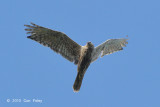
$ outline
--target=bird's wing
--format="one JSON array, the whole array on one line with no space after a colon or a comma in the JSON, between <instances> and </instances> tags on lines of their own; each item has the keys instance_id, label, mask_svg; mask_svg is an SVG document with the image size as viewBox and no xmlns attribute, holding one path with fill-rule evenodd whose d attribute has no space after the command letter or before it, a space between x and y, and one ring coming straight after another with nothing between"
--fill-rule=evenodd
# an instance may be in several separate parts
<instances>
[{"instance_id":1,"label":"bird's wing","mask_svg":"<svg viewBox=\"0 0 160 107\"><path fill-rule=\"evenodd\" d=\"M106 55L111 54L117 51L123 50L123 47L127 46L125 45L129 43L127 41L128 39L121 38L123 39L121 39L110 39L99 45L100 46L95 47L94 52L93 50L92 62L94 61L101 55L102 58L105 54Z\"/></svg>"},{"instance_id":2,"label":"bird's wing","mask_svg":"<svg viewBox=\"0 0 160 107\"><path fill-rule=\"evenodd\" d=\"M81 46L68 37L67 35L61 32L52 30L50 29L39 26L33 23L30 24L32 25L23 25L29 28L24 29L28 32L26 33L31 35L27 37L29 38L36 41L45 46L48 46L49 47L56 52L62 55L62 56L70 61L75 63L76 65L78 62L78 60L80 52Z\"/></svg>"}]
</instances>

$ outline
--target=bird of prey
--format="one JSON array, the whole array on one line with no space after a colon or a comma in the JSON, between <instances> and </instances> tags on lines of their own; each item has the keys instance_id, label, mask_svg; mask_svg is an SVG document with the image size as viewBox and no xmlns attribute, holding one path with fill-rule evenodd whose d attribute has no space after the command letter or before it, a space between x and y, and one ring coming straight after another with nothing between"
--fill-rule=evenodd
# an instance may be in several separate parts
<instances>
[{"instance_id":1,"label":"bird of prey","mask_svg":"<svg viewBox=\"0 0 160 107\"><path fill-rule=\"evenodd\" d=\"M26 37L28 38L38 42L43 45L51 48L51 49L57 53L61 54L63 57L77 65L78 65L77 72L77 76L73 85L73 88L74 92L78 92L80 89L84 75L87 69L91 63L97 59L101 55L102 58L105 55L111 54L117 51L123 50L123 46L124 48L128 42L127 43L127 39L123 38L119 39L110 39L99 45L100 46L94 47L94 45L90 42L86 42L88 43L84 46L82 46L78 44L67 36L67 35L61 32L53 30L31 23L31 25L24 25L28 28L25 29L30 36Z\"/></svg>"}]
</instances>

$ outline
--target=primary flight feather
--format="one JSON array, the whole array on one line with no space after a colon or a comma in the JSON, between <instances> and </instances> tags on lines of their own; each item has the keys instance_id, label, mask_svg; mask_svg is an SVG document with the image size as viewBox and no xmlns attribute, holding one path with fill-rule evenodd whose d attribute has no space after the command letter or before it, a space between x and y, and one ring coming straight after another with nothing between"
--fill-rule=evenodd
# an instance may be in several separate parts
<instances>
[{"instance_id":1,"label":"primary flight feather","mask_svg":"<svg viewBox=\"0 0 160 107\"><path fill-rule=\"evenodd\" d=\"M73 86L74 91L77 92L79 91L81 86L84 75L86 71L90 64L91 63L97 59L101 55L102 58L105 55L111 54L117 51L123 50L123 46L124 48L128 42L127 43L127 39L121 38L123 39L110 39L99 45L100 46L94 47L94 45L90 42L86 42L88 43L84 46L82 46L78 44L67 36L67 35L61 32L52 30L35 24L33 23L30 24L32 25L24 25L28 28L24 29L28 32L26 33L31 35L27 37L29 38L36 41L45 46L47 46L51 48L54 51L62 55L63 57L77 65L78 65L77 74L77 76Z\"/></svg>"}]
</instances>

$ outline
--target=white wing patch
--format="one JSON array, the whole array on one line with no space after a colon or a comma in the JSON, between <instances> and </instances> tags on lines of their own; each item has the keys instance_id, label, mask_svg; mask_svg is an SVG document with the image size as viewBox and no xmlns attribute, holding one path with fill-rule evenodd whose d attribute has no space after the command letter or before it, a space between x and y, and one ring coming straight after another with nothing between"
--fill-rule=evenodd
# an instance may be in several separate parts
<instances>
[{"instance_id":1,"label":"white wing patch","mask_svg":"<svg viewBox=\"0 0 160 107\"><path fill-rule=\"evenodd\" d=\"M129 39L125 39L123 38L121 39L110 39L108 40L96 47L95 48L92 55L92 62L94 61L101 55L102 58L105 54L106 55L111 54L118 51L123 50L123 47L127 46L125 45L128 44L127 40Z\"/></svg>"}]
</instances>

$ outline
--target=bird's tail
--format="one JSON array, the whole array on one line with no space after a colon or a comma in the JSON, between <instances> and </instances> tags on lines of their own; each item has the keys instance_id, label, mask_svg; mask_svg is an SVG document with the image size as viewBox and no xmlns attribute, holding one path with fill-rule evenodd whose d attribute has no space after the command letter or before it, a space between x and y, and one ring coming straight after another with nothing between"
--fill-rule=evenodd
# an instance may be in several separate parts
<instances>
[{"instance_id":1,"label":"bird's tail","mask_svg":"<svg viewBox=\"0 0 160 107\"><path fill-rule=\"evenodd\" d=\"M74 92L78 92L80 89L84 75L85 74L81 74L78 72L76 79L74 83L73 88Z\"/></svg>"}]
</instances>

